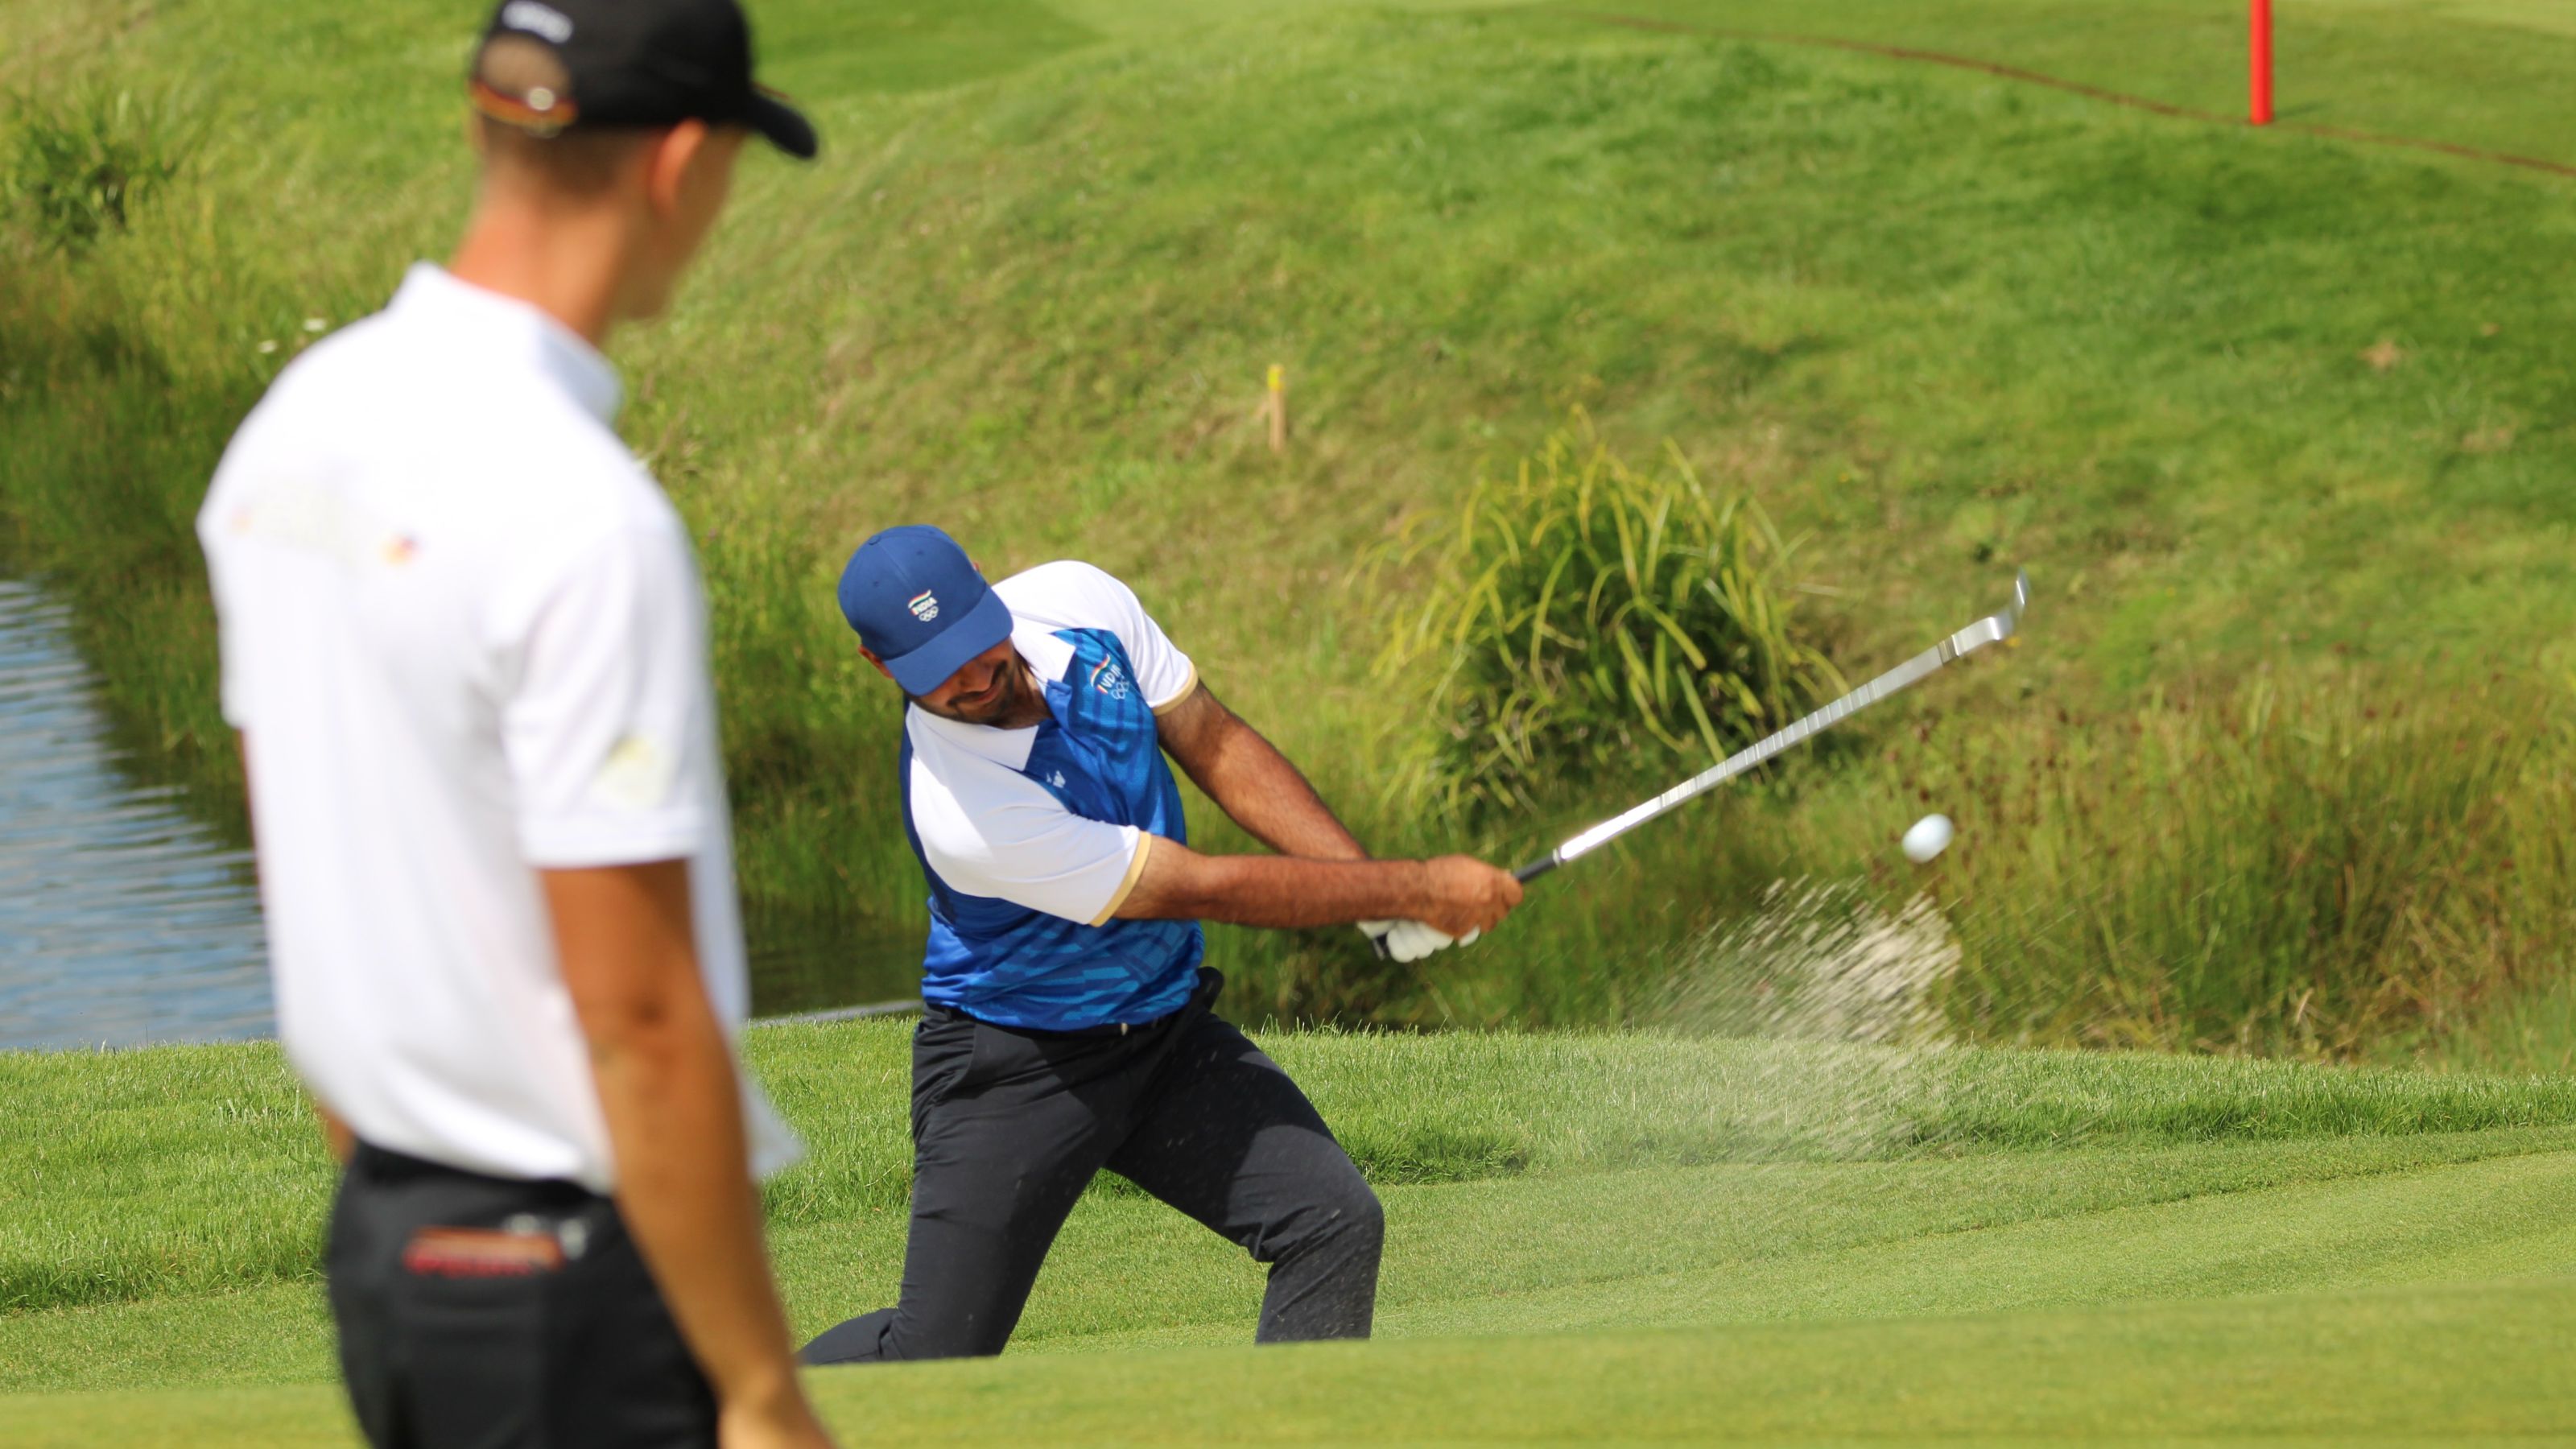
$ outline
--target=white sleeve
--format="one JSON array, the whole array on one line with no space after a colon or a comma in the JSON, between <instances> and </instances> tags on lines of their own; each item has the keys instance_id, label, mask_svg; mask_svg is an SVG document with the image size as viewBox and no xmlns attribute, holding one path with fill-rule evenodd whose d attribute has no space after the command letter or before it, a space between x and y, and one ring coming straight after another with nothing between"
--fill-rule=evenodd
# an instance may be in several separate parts
<instances>
[{"instance_id":1,"label":"white sleeve","mask_svg":"<svg viewBox=\"0 0 2576 1449\"><path fill-rule=\"evenodd\" d=\"M950 752L936 771L917 753L911 763L911 819L930 867L951 888L965 894L1000 899L1054 916L1091 925L1105 924L1124 902L1142 871L1153 838L1134 826L1110 824L1075 814L1033 780L994 763Z\"/></svg>"},{"instance_id":2,"label":"white sleeve","mask_svg":"<svg viewBox=\"0 0 2576 1449\"><path fill-rule=\"evenodd\" d=\"M1136 683L1149 707L1159 714L1185 699L1198 684L1193 661L1175 646L1128 585L1107 572L1087 564L1069 562L1054 566L1065 571L1060 585L1079 597L1079 603L1068 612L1080 616L1083 623L1108 628L1118 637L1136 674Z\"/></svg>"},{"instance_id":3,"label":"white sleeve","mask_svg":"<svg viewBox=\"0 0 2576 1449\"><path fill-rule=\"evenodd\" d=\"M521 846L530 863L541 868L575 868L642 863L690 856L708 845L722 825L691 784L709 764L717 739L705 651L704 605L693 563L676 526L639 522L614 530L571 559L538 605L525 631L502 722Z\"/></svg>"}]
</instances>

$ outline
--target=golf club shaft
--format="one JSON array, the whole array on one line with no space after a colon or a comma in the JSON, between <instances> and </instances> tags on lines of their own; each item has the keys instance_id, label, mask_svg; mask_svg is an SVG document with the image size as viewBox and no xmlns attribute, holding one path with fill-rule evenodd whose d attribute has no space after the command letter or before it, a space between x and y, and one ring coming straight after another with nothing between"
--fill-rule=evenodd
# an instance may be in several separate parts
<instances>
[{"instance_id":1,"label":"golf club shaft","mask_svg":"<svg viewBox=\"0 0 2576 1449\"><path fill-rule=\"evenodd\" d=\"M2028 601L2028 579L2026 573L2017 574L2013 606L1965 627L1935 646L1667 791L1568 839L1548 854L1515 870L1516 878L1526 883L1583 855L1798 744L1867 707L1922 680L1956 658L2013 635Z\"/></svg>"}]
</instances>

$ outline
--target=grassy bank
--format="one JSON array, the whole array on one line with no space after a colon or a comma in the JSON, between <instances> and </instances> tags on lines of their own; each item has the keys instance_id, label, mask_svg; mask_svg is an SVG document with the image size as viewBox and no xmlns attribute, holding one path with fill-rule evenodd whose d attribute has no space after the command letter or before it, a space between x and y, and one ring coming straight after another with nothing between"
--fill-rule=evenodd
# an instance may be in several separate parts
<instances>
[{"instance_id":1,"label":"grassy bank","mask_svg":"<svg viewBox=\"0 0 2576 1449\"><path fill-rule=\"evenodd\" d=\"M2508 675L2484 721L2547 718L2564 672L2570 403L2561 182L2346 143L2179 123L1998 80L1863 57L1509 12L1430 16L1244 4L1208 11L1007 5L956 13L776 2L761 11L785 84L813 102L834 144L811 172L760 162L709 270L668 325L634 340L627 430L692 518L713 593L746 888L763 920L910 922L919 888L889 817L891 700L849 655L827 588L843 550L873 525L933 517L1002 569L1076 553L1129 575L1228 697L1280 738L1386 850L1448 842L1382 791L1388 736L1416 718L1408 689L1367 675L1395 599L1350 584L1356 557L1531 447L1578 402L1632 456L1672 437L1704 478L1751 491L1803 544L1796 571L1836 662L1855 675L1988 607L2008 561L2033 559L2043 598L2032 646L1869 725L1839 766L1661 828L1650 844L1557 882L1511 929L1440 974L1386 975L1334 937L1218 936L1246 1007L1410 1022L1601 1021L1633 1017L1684 940L1784 877L1852 877L1924 808L1984 817L1945 896L1968 956L1953 1021L1990 1038L2344 1052L2436 1029L2564 970L2541 910L2406 900L2358 917L2291 846L2266 878L2236 857L2298 780L2251 776L2190 813L2158 815L2228 738L2180 739L2160 776L2134 745L2259 668L2359 670L2359 693ZM0 82L85 72L201 93L224 119L165 199L78 260L9 231L0 492L11 556L69 593L131 739L223 819L235 799L207 688L211 643L184 523L227 428L307 333L374 306L407 260L444 249L466 195L452 134L456 7L405 0L346 27L301 7L0 18ZM2322 10L2288 43L2319 118L2532 150L2551 138L2518 74L2576 45L2535 8L2421 3ZM1657 14L1959 48L2197 103L2235 70L2202 62L2230 5L1856 4L1668 6ZM2554 769L2516 755L2472 772L2317 779L2313 811L2420 784L2400 814L2437 822L2498 771ZM1297 445L1274 460L1250 419L1268 362L1290 367ZM1588 809L1567 799L1485 846L1516 854ZM2050 756L2101 761L2105 781L2078 800L2036 768ZM2208 880L2252 882L2221 911L2162 925ZM2346 843L2353 864L2402 885L2418 857ZM2031 914L2032 901L2103 902L2069 931ZM2350 947L2315 971L2297 955L2322 934ZM2250 750L2260 771L2298 768L2287 745ZM2527 862L2508 822L2480 850ZM2099 829L2146 837L2121 854L2088 846ZM2337 704L2283 736L2343 730Z\"/></svg>"},{"instance_id":2,"label":"grassy bank","mask_svg":"<svg viewBox=\"0 0 2576 1449\"><path fill-rule=\"evenodd\" d=\"M2547 0L2320 0L2277 14L2278 123L2429 141L2576 166L2576 144L2550 111L2548 80L2576 61L2576 16ZM2024 0L1837 0L1821 5L1792 0L1621 0L1613 14L1653 21L1913 49L2034 72L2071 83L2228 120L2246 115L2246 7L2228 0L2137 0L2115 7L2067 7Z\"/></svg>"},{"instance_id":3,"label":"grassy bank","mask_svg":"<svg viewBox=\"0 0 2576 1449\"><path fill-rule=\"evenodd\" d=\"M1927 1054L1602 1035L1411 1037L1286 1033L1265 1042L1310 1088L1387 1199L1393 1236L1375 1347L1241 1356L1260 1291L1258 1268L1196 1226L1128 1190L1104 1187L1080 1206L1003 1363L817 1377L828 1408L875 1439L985 1442L1050 1417L1049 1440L1411 1442L1440 1415L1462 1441L1756 1432L1794 1442L1928 1433L1951 1421L2050 1436L2133 1433L2566 1431L2562 1360L2576 1322L2563 1271L2576 1247L2560 1208L2576 1180L2576 1093L2567 1084L2125 1055L1978 1051ZM0 1057L13 1102L0 1272L0 1427L13 1444L340 1442L327 1333L309 1263L327 1176L270 1048ZM899 1028L858 1024L755 1031L754 1065L815 1149L771 1194L772 1241L797 1324L811 1330L893 1294L903 1234ZM1577 1422L1615 1381L1618 1418ZM57 1267L87 1269L71 1293Z\"/></svg>"}]
</instances>

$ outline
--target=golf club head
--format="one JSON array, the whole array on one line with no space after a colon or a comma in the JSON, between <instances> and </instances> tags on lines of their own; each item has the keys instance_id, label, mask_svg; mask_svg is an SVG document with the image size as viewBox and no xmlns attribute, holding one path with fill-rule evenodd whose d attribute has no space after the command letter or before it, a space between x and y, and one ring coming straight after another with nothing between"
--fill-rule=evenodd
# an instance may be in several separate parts
<instances>
[{"instance_id":1,"label":"golf club head","mask_svg":"<svg viewBox=\"0 0 2576 1449\"><path fill-rule=\"evenodd\" d=\"M2017 570L2012 603L2004 610L1981 619L1955 634L1941 646L1940 662L1966 655L1988 644L2004 643L2015 636L2028 603L2028 578L2025 570Z\"/></svg>"},{"instance_id":2,"label":"golf club head","mask_svg":"<svg viewBox=\"0 0 2576 1449\"><path fill-rule=\"evenodd\" d=\"M2013 591L2013 599L2009 608L1997 617L2002 621L2002 637L2009 638L2016 633L2029 604L2029 581L2026 569L2017 568Z\"/></svg>"}]
</instances>

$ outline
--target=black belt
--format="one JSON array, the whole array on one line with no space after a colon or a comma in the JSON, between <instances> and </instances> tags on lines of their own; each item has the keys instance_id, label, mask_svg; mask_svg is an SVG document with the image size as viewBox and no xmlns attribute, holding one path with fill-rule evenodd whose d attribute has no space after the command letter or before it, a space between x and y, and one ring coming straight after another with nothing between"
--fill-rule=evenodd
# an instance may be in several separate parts
<instances>
[{"instance_id":1,"label":"black belt","mask_svg":"<svg viewBox=\"0 0 2576 1449\"><path fill-rule=\"evenodd\" d=\"M589 1188L569 1180L505 1178L455 1167L393 1151L361 1141L355 1145L348 1165L351 1171L377 1182L398 1183L428 1179L453 1179L527 1190L547 1200L559 1198L567 1202L598 1197Z\"/></svg>"}]
</instances>

